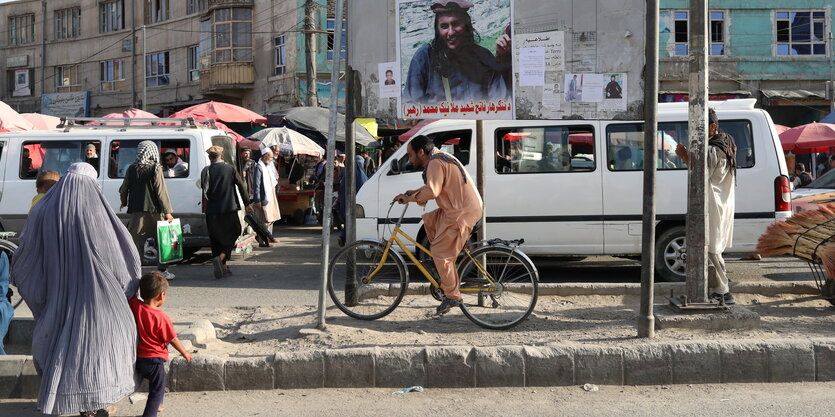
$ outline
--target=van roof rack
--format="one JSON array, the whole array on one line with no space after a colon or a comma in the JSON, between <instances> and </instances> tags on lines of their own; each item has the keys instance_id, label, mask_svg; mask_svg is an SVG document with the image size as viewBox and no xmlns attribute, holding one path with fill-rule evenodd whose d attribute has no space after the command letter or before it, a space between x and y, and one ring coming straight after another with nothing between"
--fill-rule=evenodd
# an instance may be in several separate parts
<instances>
[{"instance_id":1,"label":"van roof rack","mask_svg":"<svg viewBox=\"0 0 835 417\"><path fill-rule=\"evenodd\" d=\"M204 127L213 129L217 129L214 119L204 120L196 120L192 117L182 118L110 118L62 117L58 128L63 128L65 133L74 128L98 129L103 128L115 128L123 130L127 128L152 129L171 129L200 128Z\"/></svg>"}]
</instances>

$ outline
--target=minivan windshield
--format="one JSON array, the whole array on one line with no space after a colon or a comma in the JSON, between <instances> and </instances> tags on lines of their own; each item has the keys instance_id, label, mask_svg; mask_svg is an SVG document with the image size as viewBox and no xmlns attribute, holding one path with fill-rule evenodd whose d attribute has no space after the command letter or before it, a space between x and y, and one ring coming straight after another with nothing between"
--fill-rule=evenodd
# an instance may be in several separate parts
<instances>
[{"instance_id":1,"label":"minivan windshield","mask_svg":"<svg viewBox=\"0 0 835 417\"><path fill-rule=\"evenodd\" d=\"M823 174L819 177L810 183L805 186L798 188L804 188L827 189L835 189L835 169L832 169Z\"/></svg>"}]
</instances>

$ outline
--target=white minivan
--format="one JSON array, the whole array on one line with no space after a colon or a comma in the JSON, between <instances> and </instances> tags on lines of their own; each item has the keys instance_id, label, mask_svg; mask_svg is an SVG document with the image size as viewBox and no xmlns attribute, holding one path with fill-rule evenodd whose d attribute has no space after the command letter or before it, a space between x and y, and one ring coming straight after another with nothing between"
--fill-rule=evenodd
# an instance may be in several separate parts
<instances>
[{"instance_id":1,"label":"white minivan","mask_svg":"<svg viewBox=\"0 0 835 417\"><path fill-rule=\"evenodd\" d=\"M162 152L171 152L188 165L188 170L175 176L165 178L175 217L180 219L184 233L184 247L187 251L210 245L202 211L202 193L197 184L200 173L209 162L206 150L213 145L223 146L226 161L235 161L235 142L228 134L215 128L212 122L196 122L191 119L153 119L157 124L138 125L137 119L71 119L64 122L65 128L51 130L0 133L0 230L20 233L26 219L35 190L35 179L41 170L55 170L63 175L71 164L77 162L90 162L99 172L98 181L107 200L123 221L127 222L128 216L125 211L119 212L120 200L119 190L128 166L135 161L138 142L146 140L154 141ZM95 158L87 158L88 145L95 147ZM78 125L81 121L102 123L106 125Z\"/></svg>"},{"instance_id":2,"label":"white minivan","mask_svg":"<svg viewBox=\"0 0 835 417\"><path fill-rule=\"evenodd\" d=\"M601 255L637 257L641 252L643 181L643 122L590 120L516 121L487 120L483 122L484 129L485 205L488 238L525 239L524 252L536 256L578 256ZM720 118L719 129L734 136L737 146L737 188L733 246L728 251L736 253L754 253L757 241L768 225L791 215L788 173L781 146L771 118L765 111L755 108L753 99L710 102ZM661 103L659 108L658 166L656 195L657 225L656 268L662 280L681 281L685 276L685 219L687 203L687 168L674 152L678 142L687 144L688 103ZM357 238L384 238L387 224L400 213L389 213L389 203L396 194L422 186L422 175L408 164L406 146L402 146L357 193ZM426 135L443 149L457 156L475 179L476 173L475 120L440 120L418 127L406 135ZM426 243L420 215L437 207L431 202L425 209L412 204L404 219L404 230Z\"/></svg>"}]
</instances>

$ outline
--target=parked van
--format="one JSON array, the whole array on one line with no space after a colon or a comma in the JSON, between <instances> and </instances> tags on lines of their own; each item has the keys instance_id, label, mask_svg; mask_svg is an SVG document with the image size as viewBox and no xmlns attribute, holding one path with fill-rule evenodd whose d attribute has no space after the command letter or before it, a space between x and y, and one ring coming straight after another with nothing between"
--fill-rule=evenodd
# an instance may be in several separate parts
<instances>
[{"instance_id":1,"label":"parked van","mask_svg":"<svg viewBox=\"0 0 835 417\"><path fill-rule=\"evenodd\" d=\"M457 156L475 179L477 162L485 165L485 204L488 238L525 239L525 253L536 256L578 256L601 255L637 257L641 252L643 189L643 121L564 120L544 121L483 121L484 149L482 162L477 160L475 146L476 122L465 120L438 120L408 133L428 136L444 150ZM737 144L737 189L733 247L728 250L737 253L754 252L757 241L768 225L791 215L788 173L781 146L771 118L764 110L754 108L755 99L710 102L720 118L719 129L734 136ZM656 268L661 280L680 281L685 279L685 219L687 208L687 168L674 152L678 143L688 143L688 103L663 103L659 107L658 165L656 192L657 225ZM400 212L388 213L389 203L396 194L422 186L422 175L408 164L407 147L403 145L359 191L357 197L357 237L379 239L388 224ZM431 202L425 209L412 205L404 218L404 230L426 242L420 215L437 207Z\"/></svg>"},{"instance_id":2,"label":"parked van","mask_svg":"<svg viewBox=\"0 0 835 417\"><path fill-rule=\"evenodd\" d=\"M64 175L71 164L77 162L90 162L99 172L98 180L104 195L113 209L126 224L129 218L125 210L120 212L120 188L128 166L134 162L139 142L149 140L154 141L163 153L173 154L188 166L185 170L181 163L174 176L165 178L175 217L180 219L183 227L185 248L197 248L210 245L202 211L202 192L198 185L198 179L203 168L210 163L205 151L213 145L224 147L224 158L231 163L235 161L235 141L226 133L215 128L212 122L196 122L192 119L148 119L155 122L174 125L152 125L148 122L137 126L137 119L67 119L63 128L54 130L0 133L0 227L5 231L21 232L35 192L35 180L39 172L52 169ZM94 155L87 155L89 144L95 148ZM105 125L79 125L80 122L100 123Z\"/></svg>"}]
</instances>

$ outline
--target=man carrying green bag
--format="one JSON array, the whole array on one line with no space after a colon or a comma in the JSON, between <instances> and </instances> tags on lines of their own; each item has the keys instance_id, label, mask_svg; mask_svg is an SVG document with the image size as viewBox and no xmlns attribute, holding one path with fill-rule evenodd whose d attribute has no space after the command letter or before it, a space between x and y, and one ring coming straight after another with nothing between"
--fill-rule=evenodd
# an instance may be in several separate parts
<instances>
[{"instance_id":1,"label":"man carrying green bag","mask_svg":"<svg viewBox=\"0 0 835 417\"><path fill-rule=\"evenodd\" d=\"M179 218L171 221L157 221L158 258L159 264L166 264L183 260L183 234Z\"/></svg>"}]
</instances>

